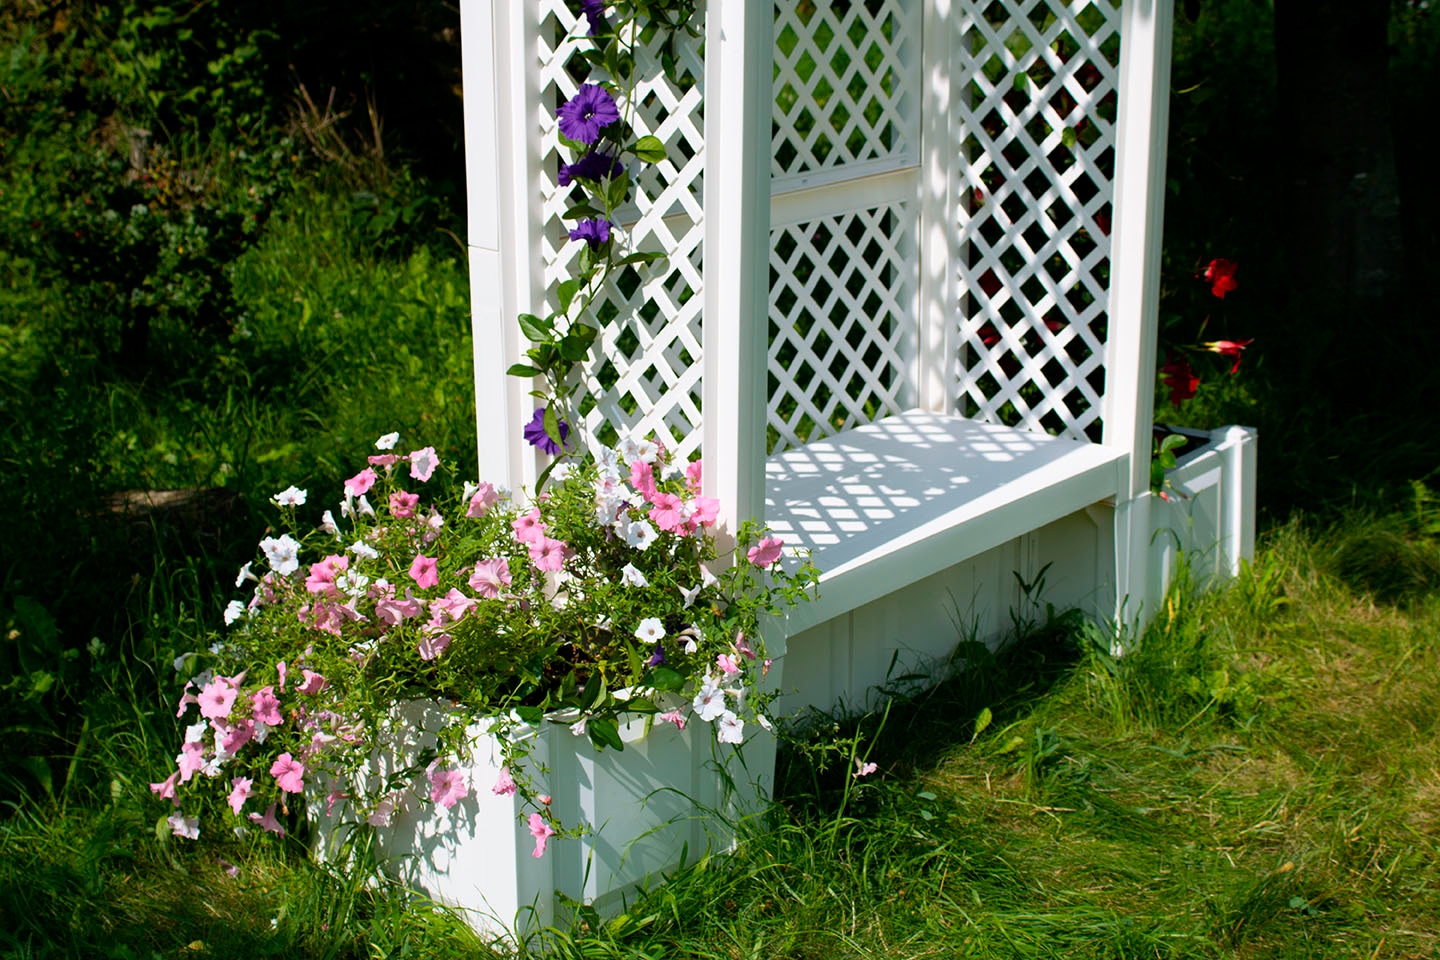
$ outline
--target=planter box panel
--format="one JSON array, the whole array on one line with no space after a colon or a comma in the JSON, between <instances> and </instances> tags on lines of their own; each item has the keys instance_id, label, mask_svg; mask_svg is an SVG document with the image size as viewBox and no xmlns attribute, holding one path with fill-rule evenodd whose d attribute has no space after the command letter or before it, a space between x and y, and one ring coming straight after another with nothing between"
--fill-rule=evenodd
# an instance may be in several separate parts
<instances>
[{"instance_id":1,"label":"planter box panel","mask_svg":"<svg viewBox=\"0 0 1440 960\"><path fill-rule=\"evenodd\" d=\"M524 818L532 811L516 796L497 796L491 790L499 774L501 751L495 737L479 726L472 728L473 756L465 771L469 794L450 809L420 802L415 790L405 790L405 802L388 826L375 829L380 858L387 872L434 900L462 910L473 928L485 933L524 932L554 922L561 911L557 893L608 910L640 886L682 863L731 846L733 819L759 807L773 780L775 738L756 726L747 724L743 760L732 747L715 743L713 726L693 720L682 733L667 723L649 728L640 718L621 727L625 750L597 752L588 739L552 723L533 731L528 765L537 791L551 795L550 809L565 827L588 823L594 828L578 840L553 838L544 857L533 857L535 844ZM320 856L334 856L344 836L336 818L317 817L316 848ZM433 734L421 733L405 750L433 745ZM373 772L383 774L388 758L377 758ZM775 662L770 680L778 679L781 661Z\"/></svg>"},{"instance_id":2,"label":"planter box panel","mask_svg":"<svg viewBox=\"0 0 1440 960\"><path fill-rule=\"evenodd\" d=\"M786 692L777 711L784 717L809 707L827 712L839 703L858 708L875 705L877 688L899 685L919 689L941 680L959 642L972 636L994 647L1012 630L1012 610L1023 616L1042 616L1047 601L1059 609L1075 606L1105 617L1114 609L1113 520L1110 508L1098 507L1077 511L890 593L788 637L786 659ZM1027 600L1015 575L1031 583L1048 562L1043 590Z\"/></svg>"},{"instance_id":3,"label":"planter box panel","mask_svg":"<svg viewBox=\"0 0 1440 960\"><path fill-rule=\"evenodd\" d=\"M1237 576L1242 560L1253 559L1255 531L1255 490L1257 439L1254 429L1231 426L1209 432L1209 442L1184 456L1166 476L1177 494L1167 501L1152 496L1150 507L1151 544L1148 604L1152 610L1158 609L1183 560L1198 587Z\"/></svg>"}]
</instances>

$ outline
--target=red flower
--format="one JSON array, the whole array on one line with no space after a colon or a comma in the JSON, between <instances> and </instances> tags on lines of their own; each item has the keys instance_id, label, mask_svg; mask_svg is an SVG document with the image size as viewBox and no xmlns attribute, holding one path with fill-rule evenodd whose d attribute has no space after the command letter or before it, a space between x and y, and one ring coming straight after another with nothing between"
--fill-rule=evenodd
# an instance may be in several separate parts
<instances>
[{"instance_id":1,"label":"red flower","mask_svg":"<svg viewBox=\"0 0 1440 960\"><path fill-rule=\"evenodd\" d=\"M1167 363L1161 367L1161 379L1170 389L1170 403L1178 407L1194 396L1200 382L1199 378L1195 376L1186 357L1172 354L1167 357Z\"/></svg>"},{"instance_id":2,"label":"red flower","mask_svg":"<svg viewBox=\"0 0 1440 960\"><path fill-rule=\"evenodd\" d=\"M1237 263L1224 259L1214 259L1207 266L1203 274L1204 280L1211 284L1211 291L1214 296L1223 299L1227 293L1234 290L1239 286L1234 276L1238 268Z\"/></svg>"},{"instance_id":3,"label":"red flower","mask_svg":"<svg viewBox=\"0 0 1440 960\"><path fill-rule=\"evenodd\" d=\"M1205 343L1205 348L1210 351L1221 355L1234 358L1234 363L1229 373L1233 375L1240 368L1242 351L1253 342L1253 338L1240 341L1219 340Z\"/></svg>"}]
</instances>

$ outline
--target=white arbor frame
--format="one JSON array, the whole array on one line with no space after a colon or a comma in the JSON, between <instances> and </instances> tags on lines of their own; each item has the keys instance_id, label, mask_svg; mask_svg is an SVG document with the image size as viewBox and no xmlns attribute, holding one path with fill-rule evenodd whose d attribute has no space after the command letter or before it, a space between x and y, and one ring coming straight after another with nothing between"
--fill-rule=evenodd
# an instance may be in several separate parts
<instances>
[{"instance_id":1,"label":"white arbor frame","mask_svg":"<svg viewBox=\"0 0 1440 960\"><path fill-rule=\"evenodd\" d=\"M762 517L791 544L810 549L823 575L820 600L791 617L789 635L838 617L1079 511L1100 518L1105 596L1098 613L1135 612L1133 599L1147 596L1150 452L1172 0L708 0L702 40L679 49L680 78L668 78L652 63L631 104L636 132L660 137L669 159L640 174L622 225L633 248L668 252L666 266L622 277L597 306L603 333L581 379L581 433L587 443L607 442L606 424L661 434L683 455L703 451L705 493L721 499L723 520ZM470 248L481 477L521 490L532 485L544 461L519 436L533 409L525 384L504 374L524 349L515 319L522 312L544 314L576 251L556 222L568 195L558 184L553 110L587 78L576 62L586 23L564 0L462 0Z\"/></svg>"}]
</instances>

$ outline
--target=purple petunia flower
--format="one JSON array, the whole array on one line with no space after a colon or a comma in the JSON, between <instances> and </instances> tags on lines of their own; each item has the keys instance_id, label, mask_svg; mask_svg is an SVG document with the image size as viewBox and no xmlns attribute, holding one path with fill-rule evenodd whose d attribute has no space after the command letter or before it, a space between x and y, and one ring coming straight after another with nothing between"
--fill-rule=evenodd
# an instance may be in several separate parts
<instances>
[{"instance_id":1,"label":"purple petunia flower","mask_svg":"<svg viewBox=\"0 0 1440 960\"><path fill-rule=\"evenodd\" d=\"M575 228L569 231L570 240L584 240L593 251L610 240L611 226L610 222L602 218L589 218L580 220Z\"/></svg>"},{"instance_id":2,"label":"purple petunia flower","mask_svg":"<svg viewBox=\"0 0 1440 960\"><path fill-rule=\"evenodd\" d=\"M558 182L561 187L569 186L577 178L585 178L595 181L618 176L623 172L623 165L611 155L596 151L592 151L574 163L561 166L558 173Z\"/></svg>"},{"instance_id":3,"label":"purple petunia flower","mask_svg":"<svg viewBox=\"0 0 1440 960\"><path fill-rule=\"evenodd\" d=\"M588 35L594 36L610 27L604 18L605 12L606 0L580 0L580 6L589 23Z\"/></svg>"},{"instance_id":4,"label":"purple petunia flower","mask_svg":"<svg viewBox=\"0 0 1440 960\"><path fill-rule=\"evenodd\" d=\"M542 451L552 456L558 454L561 449L545 431L544 422L546 411L545 407L536 408L533 418L523 429L523 436L525 440ZM568 440L568 423L560 419L559 424L559 430L562 441Z\"/></svg>"},{"instance_id":5,"label":"purple petunia flower","mask_svg":"<svg viewBox=\"0 0 1440 960\"><path fill-rule=\"evenodd\" d=\"M666 660L662 644L657 643L651 656L647 662L648 666L653 667L665 664Z\"/></svg>"},{"instance_id":6,"label":"purple petunia flower","mask_svg":"<svg viewBox=\"0 0 1440 960\"><path fill-rule=\"evenodd\" d=\"M620 119L618 109L610 94L597 84L587 84L581 86L575 96L555 110L559 120L560 132L568 139L592 145L598 139L601 129Z\"/></svg>"}]
</instances>

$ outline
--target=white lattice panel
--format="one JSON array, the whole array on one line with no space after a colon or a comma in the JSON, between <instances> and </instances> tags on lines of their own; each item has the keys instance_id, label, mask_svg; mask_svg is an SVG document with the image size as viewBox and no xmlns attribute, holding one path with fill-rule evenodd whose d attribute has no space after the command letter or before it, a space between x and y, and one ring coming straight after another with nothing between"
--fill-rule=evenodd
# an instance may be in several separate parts
<instances>
[{"instance_id":1,"label":"white lattice panel","mask_svg":"<svg viewBox=\"0 0 1440 960\"><path fill-rule=\"evenodd\" d=\"M623 268L608 282L586 321L601 328L596 348L583 370L575 405L584 418L584 441L614 443L613 426L668 437L680 454L690 455L700 443L701 270L703 142L703 64L699 40L682 36L676 46L677 77L667 78L655 50L637 51L638 82L632 101L617 100L622 120L632 125L636 136L655 135L666 145L667 158L659 164L630 164L630 173L636 178L616 235L627 250L666 251L668 259L655 265ZM559 215L581 196L575 189L558 185L558 170L572 158L558 143L555 109L584 83L603 80L579 54L588 47L585 19L571 11L565 0L543 0L540 27L542 172L545 230L544 249L545 281L553 307L555 285L572 276L583 242L571 241Z\"/></svg>"},{"instance_id":2,"label":"white lattice panel","mask_svg":"<svg viewBox=\"0 0 1440 960\"><path fill-rule=\"evenodd\" d=\"M772 175L777 178L892 157L912 158L918 153L918 89L920 54L920 3L915 0L872 0L849 3L784 0L775 6L775 59Z\"/></svg>"},{"instance_id":3,"label":"white lattice panel","mask_svg":"<svg viewBox=\"0 0 1440 960\"><path fill-rule=\"evenodd\" d=\"M958 268L961 297L958 409L970 417L1080 438L1098 439L1103 391L1115 140L1116 82L1119 61L1118 0L989 0L958 3L966 85L960 98L961 192L957 205L963 248Z\"/></svg>"},{"instance_id":4,"label":"white lattice panel","mask_svg":"<svg viewBox=\"0 0 1440 960\"><path fill-rule=\"evenodd\" d=\"M772 230L771 257L768 426L770 435L769 452L777 452L905 409L913 392L915 337L914 215L907 204L893 204Z\"/></svg>"}]
</instances>

